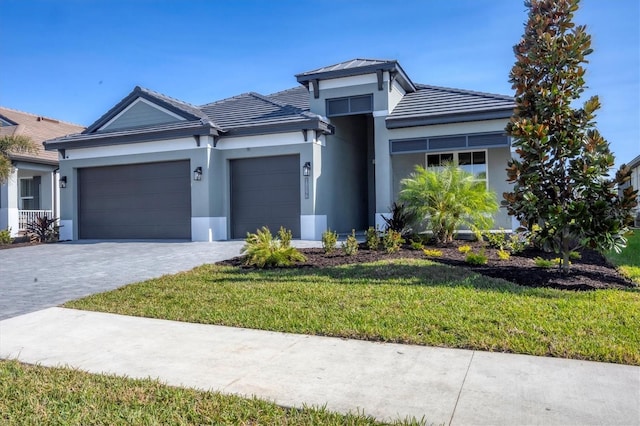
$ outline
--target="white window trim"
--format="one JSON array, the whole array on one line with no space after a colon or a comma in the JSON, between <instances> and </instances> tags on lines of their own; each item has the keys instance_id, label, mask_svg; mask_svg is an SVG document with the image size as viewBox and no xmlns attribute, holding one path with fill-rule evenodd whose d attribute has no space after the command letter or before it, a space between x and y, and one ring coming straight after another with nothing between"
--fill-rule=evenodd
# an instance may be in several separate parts
<instances>
[{"instance_id":1,"label":"white window trim","mask_svg":"<svg viewBox=\"0 0 640 426\"><path fill-rule=\"evenodd\" d=\"M19 209L21 210L25 210L24 207L24 200L33 200L34 196L33 195L29 196L23 196L22 191L23 186L22 185L22 181L25 181L30 180L32 186L33 187L34 183L33 184L34 180L33 177L21 177L23 178L19 178ZM33 191L35 191L35 188L33 188Z\"/></svg>"},{"instance_id":2,"label":"white window trim","mask_svg":"<svg viewBox=\"0 0 640 426\"><path fill-rule=\"evenodd\" d=\"M454 157L454 162L459 165L459 154L463 153L484 152L485 156L486 175L485 179L474 179L475 181L479 181L484 180L486 188L489 189L489 166L488 149L464 149L466 150L450 151L426 152L424 159L426 168L428 168L428 155L441 155L452 154Z\"/></svg>"}]
</instances>

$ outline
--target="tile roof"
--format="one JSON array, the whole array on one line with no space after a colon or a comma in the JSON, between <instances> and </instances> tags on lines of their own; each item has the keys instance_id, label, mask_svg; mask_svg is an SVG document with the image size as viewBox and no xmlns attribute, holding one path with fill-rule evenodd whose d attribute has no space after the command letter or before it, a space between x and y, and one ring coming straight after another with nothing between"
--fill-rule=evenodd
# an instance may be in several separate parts
<instances>
[{"instance_id":1,"label":"tile roof","mask_svg":"<svg viewBox=\"0 0 640 426\"><path fill-rule=\"evenodd\" d=\"M427 85L416 84L418 91L406 94L387 118L388 127L403 127L399 124L415 123L422 120L427 124L436 124L440 122L451 122L460 121L456 117L473 116L478 114L510 116L515 106L515 100L509 96ZM398 125L389 125L394 122Z\"/></svg>"},{"instance_id":2,"label":"tile roof","mask_svg":"<svg viewBox=\"0 0 640 426\"><path fill-rule=\"evenodd\" d=\"M36 144L38 149L36 153L32 154L11 154L10 157L16 160L40 160L50 163L58 163L58 153L45 151L42 142L46 140L66 135L77 133L85 129L82 126L62 121L33 114L19 111L4 107L0 107L0 116L4 117L10 121L18 124L15 126L6 126L0 127L0 135L23 135L29 137Z\"/></svg>"},{"instance_id":3,"label":"tile roof","mask_svg":"<svg viewBox=\"0 0 640 426\"><path fill-rule=\"evenodd\" d=\"M308 112L308 104L305 110L300 98L300 93L292 89L267 96L251 92L203 105L200 108L210 119L226 131L232 131L238 129L259 126L281 125L289 123L307 121L320 118L315 114ZM286 103L293 100L295 104Z\"/></svg>"},{"instance_id":4,"label":"tile roof","mask_svg":"<svg viewBox=\"0 0 640 426\"><path fill-rule=\"evenodd\" d=\"M306 87L302 86L297 86L297 87L285 90L268 95L267 97L278 102L286 104L291 105L304 111L308 111L310 107L309 104L309 91Z\"/></svg>"},{"instance_id":5,"label":"tile roof","mask_svg":"<svg viewBox=\"0 0 640 426\"><path fill-rule=\"evenodd\" d=\"M363 68L372 66L376 66L386 64L397 64L397 61L393 60L369 59L363 59L357 58L353 59L328 66L323 67L296 75L296 77L301 76L305 76L336 71L357 69L358 68Z\"/></svg>"}]
</instances>

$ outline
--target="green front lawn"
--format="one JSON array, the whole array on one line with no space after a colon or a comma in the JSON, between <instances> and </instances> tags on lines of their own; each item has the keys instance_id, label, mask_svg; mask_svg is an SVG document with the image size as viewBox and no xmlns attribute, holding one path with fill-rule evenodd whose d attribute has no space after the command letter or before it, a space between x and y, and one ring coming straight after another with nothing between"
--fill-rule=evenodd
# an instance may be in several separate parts
<instances>
[{"instance_id":1,"label":"green front lawn","mask_svg":"<svg viewBox=\"0 0 640 426\"><path fill-rule=\"evenodd\" d=\"M246 425L366 425L379 424L373 418L362 415L343 415L330 412L322 408L287 409L256 398L249 399L212 392L205 392L168 386L152 379L138 380L107 375L96 375L65 368L49 368L22 364L16 361L0 360L0 423L4 425L38 425L42 424L61 425L199 425L203 424ZM396 424L416 424L416 422L399 422Z\"/></svg>"},{"instance_id":2,"label":"green front lawn","mask_svg":"<svg viewBox=\"0 0 640 426\"><path fill-rule=\"evenodd\" d=\"M425 260L406 259L319 269L289 269L250 271L227 266L205 265L186 272L151 280L65 304L66 307L199 323L216 324L288 332L472 349L509 352L640 365L640 290L605 290L578 292L523 287Z\"/></svg>"},{"instance_id":3,"label":"green front lawn","mask_svg":"<svg viewBox=\"0 0 640 426\"><path fill-rule=\"evenodd\" d=\"M609 252L606 255L610 262L617 266L621 272L640 285L640 229L636 229L628 238L628 245L621 253Z\"/></svg>"}]
</instances>

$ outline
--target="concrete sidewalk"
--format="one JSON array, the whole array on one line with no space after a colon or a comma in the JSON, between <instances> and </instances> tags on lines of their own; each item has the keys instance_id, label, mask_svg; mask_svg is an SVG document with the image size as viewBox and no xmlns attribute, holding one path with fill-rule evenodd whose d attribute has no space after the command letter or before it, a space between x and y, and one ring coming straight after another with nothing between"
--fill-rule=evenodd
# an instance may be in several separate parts
<instances>
[{"instance_id":1,"label":"concrete sidewalk","mask_svg":"<svg viewBox=\"0 0 640 426\"><path fill-rule=\"evenodd\" d=\"M468 425L579 424L640 425L640 367L551 358L394 344L387 344L139 318L50 307L44 310L0 321L0 357L49 366L66 365L96 373L104 372L143 378L158 378L168 384L247 395L255 395L286 406L319 405L326 404L328 409L344 412L361 410L382 420L392 420L411 416L438 424Z\"/></svg>"}]
</instances>

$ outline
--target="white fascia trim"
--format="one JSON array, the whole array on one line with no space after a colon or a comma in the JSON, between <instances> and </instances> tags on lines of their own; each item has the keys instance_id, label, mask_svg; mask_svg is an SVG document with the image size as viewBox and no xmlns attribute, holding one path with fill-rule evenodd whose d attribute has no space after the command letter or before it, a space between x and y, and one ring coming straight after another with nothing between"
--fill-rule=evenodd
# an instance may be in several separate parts
<instances>
[{"instance_id":1,"label":"white fascia trim","mask_svg":"<svg viewBox=\"0 0 640 426\"><path fill-rule=\"evenodd\" d=\"M301 240L307 240L318 241L322 239L322 235L327 229L327 215L300 215L301 225Z\"/></svg>"},{"instance_id":2,"label":"white fascia trim","mask_svg":"<svg viewBox=\"0 0 640 426\"><path fill-rule=\"evenodd\" d=\"M394 80L392 84L392 90L397 90L402 96L406 95L406 91L404 89L397 80ZM388 78L388 72L385 72L385 77Z\"/></svg>"},{"instance_id":3,"label":"white fascia trim","mask_svg":"<svg viewBox=\"0 0 640 426\"><path fill-rule=\"evenodd\" d=\"M59 236L59 240L61 241L74 240L73 235L73 220L60 220Z\"/></svg>"},{"instance_id":4,"label":"white fascia trim","mask_svg":"<svg viewBox=\"0 0 640 426\"><path fill-rule=\"evenodd\" d=\"M166 109L143 98L138 97L119 113L105 124L97 130L103 130L109 127L112 123L118 119L128 111L135 105L142 102L156 109L181 121L185 121L186 119Z\"/></svg>"},{"instance_id":5,"label":"white fascia trim","mask_svg":"<svg viewBox=\"0 0 640 426\"><path fill-rule=\"evenodd\" d=\"M192 241L202 241L207 242L227 240L227 217L191 217Z\"/></svg>"},{"instance_id":6,"label":"white fascia trim","mask_svg":"<svg viewBox=\"0 0 640 426\"><path fill-rule=\"evenodd\" d=\"M186 149L198 149L194 137L183 138L167 140L136 143L75 149L66 150L66 159L83 159L107 157L127 155L144 154L150 154L160 152L178 151ZM209 149L208 144L201 144L200 149Z\"/></svg>"},{"instance_id":7,"label":"white fascia trim","mask_svg":"<svg viewBox=\"0 0 640 426\"><path fill-rule=\"evenodd\" d=\"M389 115L389 111L387 110L380 110L378 111L373 111L372 115L374 116L372 117L385 117Z\"/></svg>"},{"instance_id":8,"label":"white fascia trim","mask_svg":"<svg viewBox=\"0 0 640 426\"><path fill-rule=\"evenodd\" d=\"M296 131L298 132L283 133L279 133L260 135L237 137L220 138L217 144L216 148L222 150L241 149L252 148L269 147L299 144L305 143L302 131ZM314 132L309 132L310 136Z\"/></svg>"},{"instance_id":9,"label":"white fascia trim","mask_svg":"<svg viewBox=\"0 0 640 426\"><path fill-rule=\"evenodd\" d=\"M375 72L369 74L336 78L325 80L319 80L319 90L330 89L347 87L368 84L377 84L377 76Z\"/></svg>"}]
</instances>

